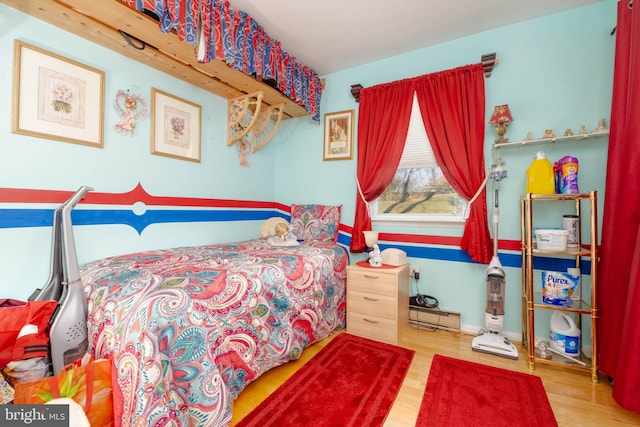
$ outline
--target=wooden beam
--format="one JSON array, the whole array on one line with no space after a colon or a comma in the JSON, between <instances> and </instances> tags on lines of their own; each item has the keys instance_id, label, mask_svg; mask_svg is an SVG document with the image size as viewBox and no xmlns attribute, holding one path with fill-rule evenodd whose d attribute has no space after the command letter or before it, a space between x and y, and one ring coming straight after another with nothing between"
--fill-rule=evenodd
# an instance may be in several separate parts
<instances>
[{"instance_id":1,"label":"wooden beam","mask_svg":"<svg viewBox=\"0 0 640 427\"><path fill-rule=\"evenodd\" d=\"M227 66L224 62L215 60L208 63L198 63L194 47L179 40L175 33L163 33L155 20L117 0L40 0L36 1L14 0L0 0L0 2L107 48L228 100L249 93L261 90L264 94L263 102L267 105L276 105L284 102L284 118L300 117L310 115L301 105L270 86L254 78ZM144 42L144 49L140 50L130 45L120 33L120 29L139 41ZM51 48L43 42L42 48Z\"/></svg>"}]
</instances>

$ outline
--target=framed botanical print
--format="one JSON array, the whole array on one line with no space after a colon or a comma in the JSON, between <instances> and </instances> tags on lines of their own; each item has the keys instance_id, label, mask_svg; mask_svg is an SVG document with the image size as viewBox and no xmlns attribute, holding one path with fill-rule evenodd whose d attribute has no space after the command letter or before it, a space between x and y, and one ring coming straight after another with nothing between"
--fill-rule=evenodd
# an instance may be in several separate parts
<instances>
[{"instance_id":1,"label":"framed botanical print","mask_svg":"<svg viewBox=\"0 0 640 427\"><path fill-rule=\"evenodd\" d=\"M152 88L151 131L151 154L158 155L196 162L201 162L201 106L154 88Z\"/></svg>"},{"instance_id":2,"label":"framed botanical print","mask_svg":"<svg viewBox=\"0 0 640 427\"><path fill-rule=\"evenodd\" d=\"M16 133L103 148L103 140L104 72L15 39L14 46L14 59L12 131Z\"/></svg>"},{"instance_id":3,"label":"framed botanical print","mask_svg":"<svg viewBox=\"0 0 640 427\"><path fill-rule=\"evenodd\" d=\"M324 160L349 160L353 158L353 134L354 110L350 110L340 112L328 113L324 115Z\"/></svg>"}]
</instances>

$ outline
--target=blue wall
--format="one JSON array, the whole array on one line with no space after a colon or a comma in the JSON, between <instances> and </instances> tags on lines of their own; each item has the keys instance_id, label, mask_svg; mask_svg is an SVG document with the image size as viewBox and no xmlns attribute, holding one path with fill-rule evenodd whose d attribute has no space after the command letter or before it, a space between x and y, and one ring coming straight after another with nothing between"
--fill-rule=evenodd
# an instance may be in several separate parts
<instances>
[{"instance_id":1,"label":"blue wall","mask_svg":"<svg viewBox=\"0 0 640 427\"><path fill-rule=\"evenodd\" d=\"M268 148L251 155L249 168L240 167L236 147L226 147L227 100L204 91L61 30L6 6L0 4L0 63L6 65L0 69L0 177L0 188L17 188L74 191L84 184L94 188L96 192L125 193L134 189L139 183L152 195L213 199L274 200L274 152ZM105 71L104 149L11 133L12 86L14 38L101 70ZM114 99L118 89L140 93L149 101L153 87L202 106L202 162L195 163L150 154L150 117L138 122L133 136L126 136L111 130L120 117L114 106ZM141 232L128 225L74 226L79 263L84 263L102 257L145 249L238 240L259 236L260 221L240 222L192 222L151 224ZM51 227L0 228L0 296L24 299L46 280L49 270ZM80 204L77 209L115 209L132 211L132 205L87 206ZM0 208L55 208L59 203L23 206L0 203ZM0 223L6 222L9 213L0 211ZM185 210L170 205L168 209Z\"/></svg>"},{"instance_id":2,"label":"blue wall","mask_svg":"<svg viewBox=\"0 0 640 427\"><path fill-rule=\"evenodd\" d=\"M350 85L360 83L365 87L479 62L481 55L495 51L499 62L486 82L486 112L488 121L494 105L509 104L514 117L506 136L513 141L522 141L530 130L534 137L541 137L549 127L560 137L568 127L576 132L583 123L590 130L595 129L602 117L609 123L615 37L609 35L616 24L616 1L604 1L593 5L489 31L328 75L322 102L322 113L354 109L357 117L358 106L350 92ZM607 145L607 137L580 141L560 142L553 145L518 146L501 149L509 177L501 183L499 236L502 245L514 249L501 251L501 259L506 267L507 281L505 328L516 339L521 329L521 279L519 243L520 237L520 196L524 193L525 173L538 150L543 150L552 161L567 155L578 156L580 163L580 190L598 190L600 213L604 197ZM285 122L271 144L276 151L276 199L283 202L302 200L344 204L342 222L352 226L354 214L356 160L322 162L322 128L299 120ZM432 295L439 299L442 308L462 313L462 323L470 328L483 326L485 299L485 265L469 263L457 247L430 245L415 245L414 250L422 254L420 258L410 258L411 263L420 266L421 279L412 285L412 292ZM413 235L462 236L461 227L437 228L392 227L374 223L374 229L384 232L405 233ZM562 213L570 213L571 206L564 205L539 214L539 227L561 227ZM493 141L497 138L493 127L487 124L485 142L486 167L491 165ZM588 241L588 234L584 233L583 242ZM453 257L463 261L449 261Z\"/></svg>"},{"instance_id":3,"label":"blue wall","mask_svg":"<svg viewBox=\"0 0 640 427\"><path fill-rule=\"evenodd\" d=\"M126 193L139 183L153 196L166 196L277 202L282 204L301 203L343 204L342 224L352 226L354 213L356 161L322 161L323 128L308 117L284 121L274 139L264 148L250 157L250 168L240 168L235 148L226 147L226 101L0 4L0 63L12 64L14 38L105 71L105 145L100 149L11 133L11 99L7 96L0 98L0 188L20 188L73 191L83 184L105 193ZM594 5L473 35L468 37L325 76L328 80L321 107L323 113L355 109L359 109L350 93L351 84L373 85L478 62L482 54L496 52L499 62L486 82L487 121L494 105L508 103L515 118L506 135L513 141L522 140L529 130L537 137L550 127L560 136L566 128L595 128L600 117L609 120L615 38L609 35L615 24L616 2L607 0ZM138 91L149 100L152 86L202 106L202 162L198 164L149 154L149 119L140 122L132 138L110 131L119 118L112 101L118 89ZM259 235L260 219L243 221L214 221L152 224L140 232L128 225L80 225L74 227L79 261L83 263L101 257L144 249L247 239ZM485 296L485 266L472 263L455 246L415 245L410 262L421 267L421 279L412 285L412 291L436 296L444 309L460 312L466 329L483 327ZM580 189L597 189L603 201L607 138L542 146L512 147L501 150L509 175L501 184L500 215L500 238L506 247L515 248L520 238L519 198L524 188L525 171L537 150L544 150L552 161L570 153L580 159ZM51 227L0 228L0 297L25 298L46 279L49 265ZM507 269L507 296L505 328L516 339L521 328L521 275L518 250L505 250L500 252ZM412 235L461 236L462 228L413 228L373 225L377 230ZM7 95L12 91L12 67L0 69L0 90ZM485 151L487 167L491 164L494 129L487 125ZM545 226L560 226L562 211L548 213ZM1 204L0 208L26 208L18 204ZM37 207L53 209L55 202ZM353 262L363 256L352 253ZM88 209L94 207L82 205L76 209ZM131 206L110 207L130 210ZM267 208L265 216L275 212ZM184 207L169 208L184 211Z\"/></svg>"}]
</instances>

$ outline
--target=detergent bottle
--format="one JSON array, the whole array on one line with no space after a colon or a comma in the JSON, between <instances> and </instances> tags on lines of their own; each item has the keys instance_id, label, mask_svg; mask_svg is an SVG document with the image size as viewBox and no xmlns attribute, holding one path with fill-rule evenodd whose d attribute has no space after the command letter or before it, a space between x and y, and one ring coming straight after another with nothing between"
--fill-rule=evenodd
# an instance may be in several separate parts
<instances>
[{"instance_id":1,"label":"detergent bottle","mask_svg":"<svg viewBox=\"0 0 640 427\"><path fill-rule=\"evenodd\" d=\"M546 157L545 153L541 151L538 151L534 160L526 172L527 176L526 189L526 193L541 194L555 194L555 177L553 165L551 163Z\"/></svg>"},{"instance_id":2,"label":"detergent bottle","mask_svg":"<svg viewBox=\"0 0 640 427\"><path fill-rule=\"evenodd\" d=\"M559 170L558 170L560 181L559 189L560 189L559 193L564 194L579 194L578 181L578 177L579 163L577 158L572 156L566 156L559 160Z\"/></svg>"},{"instance_id":3,"label":"detergent bottle","mask_svg":"<svg viewBox=\"0 0 640 427\"><path fill-rule=\"evenodd\" d=\"M566 313L559 311L554 311L551 317L550 324L550 345L553 349L569 356L579 356L581 349L580 344L580 330L576 325L572 318Z\"/></svg>"}]
</instances>

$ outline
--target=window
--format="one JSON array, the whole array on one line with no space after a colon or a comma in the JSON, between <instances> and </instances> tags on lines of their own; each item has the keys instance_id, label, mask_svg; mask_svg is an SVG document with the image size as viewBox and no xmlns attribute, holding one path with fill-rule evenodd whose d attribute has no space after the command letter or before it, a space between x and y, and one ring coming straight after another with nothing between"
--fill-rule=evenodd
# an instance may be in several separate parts
<instances>
[{"instance_id":1,"label":"window","mask_svg":"<svg viewBox=\"0 0 640 427\"><path fill-rule=\"evenodd\" d=\"M464 217L468 202L454 190L446 180L437 164L426 133L415 93L413 103L407 139L400 163L393 179L381 196L370 204L373 221L385 221L396 222L406 225L410 223L455 223L464 223Z\"/></svg>"}]
</instances>

